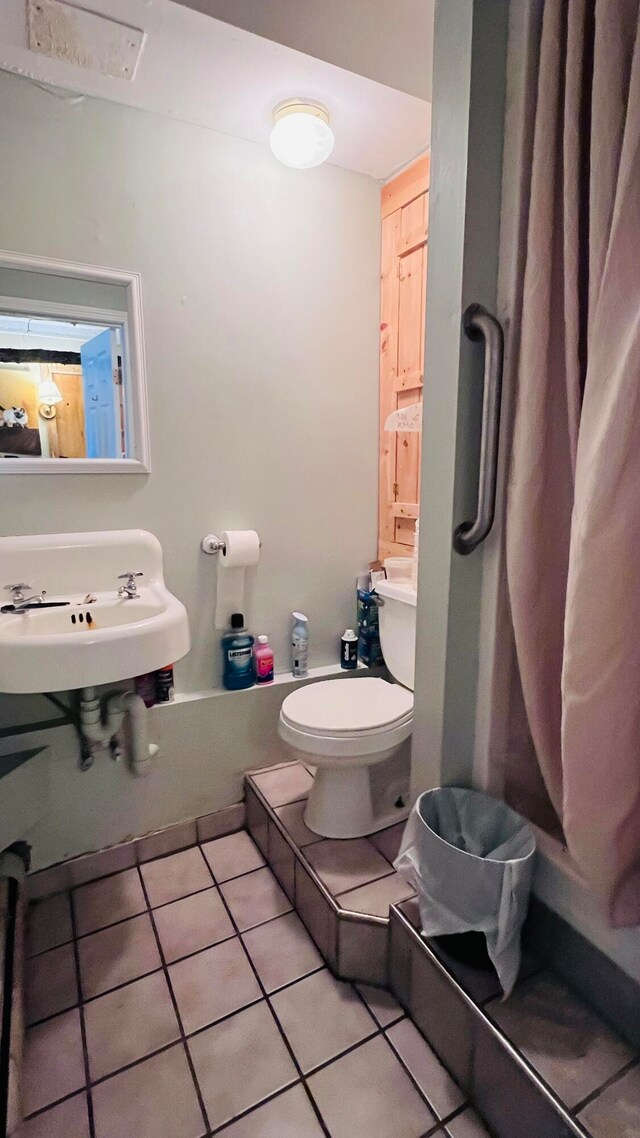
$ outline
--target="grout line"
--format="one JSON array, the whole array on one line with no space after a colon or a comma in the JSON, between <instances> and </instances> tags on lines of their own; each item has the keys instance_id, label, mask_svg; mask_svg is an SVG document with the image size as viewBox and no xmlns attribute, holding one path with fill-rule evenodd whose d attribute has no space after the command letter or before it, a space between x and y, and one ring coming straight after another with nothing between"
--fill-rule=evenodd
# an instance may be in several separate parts
<instances>
[{"instance_id":1,"label":"grout line","mask_svg":"<svg viewBox=\"0 0 640 1138\"><path fill-rule=\"evenodd\" d=\"M209 1029L215 1024L208 1024L187 1036L184 1029L171 984L167 964L153 916L153 911L149 906L148 910L157 946L159 950L162 962L161 967L142 974L146 976L162 971L167 982L178 1024L179 1036L164 1046L153 1051L114 1071L110 1072L99 1079L91 1081L88 1060L88 1052L86 1048L86 1038L83 1030L83 1050L84 1054L86 1083L85 1091L88 1100L91 1119L91 1126L93 1122L91 1096L91 1088L122 1072L131 1068L175 1046L181 1042L185 1048L190 1069L203 1115L207 1125L207 1132L209 1136L212 1132L208 1124L206 1110L187 1045L187 1040ZM310 976L325 969L325 963L302 976L296 978L270 993L267 992L254 966L243 940L243 935L239 931L237 925L221 892L219 892L232 925L238 938L253 972L262 994L260 998L241 1008L236 1009L214 1022L217 1024L231 1018L246 1008L257 1004L265 1000L274 1018L277 1027L290 1055L295 1068L299 1075L299 1079L303 1086L324 1133L327 1137L329 1133L321 1117L312 1095L306 1083L306 1077L303 1073L295 1056L289 1044L281 1024L271 1004L270 997L281 991L298 983ZM360 1002L364 1005L375 1029L369 1035L364 1037L351 1047L342 1052L338 1053L325 1062L312 1069L308 1074L314 1074L335 1062L360 1046L379 1035L384 1035L385 1031L403 1018L402 1014L394 1021L386 1024L384 1028L379 1024L370 1008L353 983L352 988ZM238 1118L249 1114L260 1106L274 1098L297 1083L293 1082L285 1088L281 1088L273 1094L253 1105L245 1112L231 1120L227 1120L221 1128L216 1128L215 1133L218 1134L220 1130L230 1125ZM88 1001L83 1000L80 981L79 960L76 938L74 942L74 951L78 983L81 1015L81 1022L84 1023L82 1008L85 1002L92 1002L109 993L101 993L93 997ZM181 958L181 960L188 959L233 938L228 937L215 943ZM64 1098L48 1104L35 1114L40 1114L61 1102L81 1092L77 1089ZM422 1099L430 1106L430 1103L417 1084L399 1056L396 1056L419 1092ZM144 977L140 976L108 990L111 992L130 985ZM142 887L148 905L148 896L141 870L141 866L137 866L138 872L142 882ZM215 887L218 883L207 861L207 867ZM260 924L268 924L286 914L277 914L277 915ZM71 905L73 927L75 931L75 909ZM128 920L134 919L134 917L129 917L120 922L114 922L118 924ZM198 890L197 892L206 892L210 887L205 890ZM134 916L144 916L143 912ZM243 930L244 934L253 930ZM427 1134L436 1133L432 1129ZM184 896L193 896L193 894L187 894ZM390 1047L390 1040L386 1042ZM393 1055L397 1055L394 1048ZM95 1133L92 1129L92 1138ZM254 929L262 925L256 925ZM234 880L233 877L227 880ZM56 1015L61 1014L57 1011ZM244 876L249 874L240 874ZM289 911L295 912L295 909ZM255 870L247 873L255 872ZM166 902L170 904L174 902Z\"/></svg>"},{"instance_id":2,"label":"grout line","mask_svg":"<svg viewBox=\"0 0 640 1138\"><path fill-rule=\"evenodd\" d=\"M187 1045L182 1019L171 981L169 970L166 962L162 945L149 901L149 897L140 864L137 868L143 891L149 910L149 915L157 947L162 964L162 968L176 1017L180 1034L180 1038L192 1079L205 1126L205 1131L208 1136L211 1131L208 1116L189 1049Z\"/></svg>"},{"instance_id":3,"label":"grout line","mask_svg":"<svg viewBox=\"0 0 640 1138\"><path fill-rule=\"evenodd\" d=\"M432 1136L441 1135L445 1138L449 1138L448 1132L445 1128L441 1123L437 1123L423 1134L420 1138L432 1138Z\"/></svg>"},{"instance_id":4,"label":"grout line","mask_svg":"<svg viewBox=\"0 0 640 1138\"><path fill-rule=\"evenodd\" d=\"M241 933L235 933L235 925L231 934L175 959L167 962L167 968L196 956L232 939L237 935L242 938L247 934L292 914L299 915L293 908L284 913L279 914L245 930ZM96 1001L107 995L127 987L150 975L163 971L162 964L130 979L122 982L96 994L82 999L82 1003L86 1005ZM79 1002L73 1004L66 1008L61 1009L27 1025L29 1028L39 1026L60 1015L79 1006ZM132 917L126 918L106 928L112 928L145 915L156 910L145 910ZM91 933L80 937L75 941L67 942L74 945L90 936L96 934ZM311 971L318 971L327 966L324 961L321 965ZM283 989L298 980L294 980L282 986ZM209 892L210 886L205 889L198 892L200 893ZM96 932L102 932L107 930L102 928ZM189 894L186 896L193 896L196 894ZM161 908L166 906L158 906ZM297 977L301 979L305 977Z\"/></svg>"},{"instance_id":5,"label":"grout line","mask_svg":"<svg viewBox=\"0 0 640 1138\"><path fill-rule=\"evenodd\" d=\"M329 1065L337 1059L346 1055L359 1046L373 1038L377 1035L381 1034L397 1060L418 1093L436 1119L438 1119L438 1114L433 1108L426 1093L422 1089L410 1070L402 1058L387 1038L385 1033L387 1028L393 1026L392 1022L383 1027L377 1021L374 1014L367 1004L365 999L358 990L355 983L351 983L351 986L366 1009L376 1027L377 1030L369 1036L365 1037L352 1047L332 1057L331 1059L315 1068L304 1076L305 1078ZM276 808L269 805L269 807L263 806L268 822L273 822L273 814L277 818L278 825L275 827L280 831L279 827L286 830L283 821L276 813ZM289 839L289 847L294 858L298 862L302 864L300 859L301 849L295 841L291 834L287 830L287 836ZM340 922L339 917L335 913L335 959L339 967L339 934ZM335 905L339 908L341 907L339 900L340 894L336 894L331 891L326 883L322 883L329 893ZM391 874L386 873L377 878L372 879L363 884L368 885L374 881L383 880ZM388 859L369 841L369 845L381 855L387 864L391 865ZM319 875L312 862L308 862L312 870L318 877ZM267 824L267 850L269 853L269 843L268 839L269 831L269 827ZM399 1022L405 1017L403 1013L393 1022ZM442 1120L437 1120L436 1129L440 1125ZM294 898L295 896L295 874L294 876ZM346 890L342 893L347 893L352 890ZM294 912L297 912L294 901ZM273 873L273 869L270 865L269 867ZM261 800L256 795L258 802ZM366 913L362 916L366 919ZM312 846L317 843L311 843Z\"/></svg>"},{"instance_id":6,"label":"grout line","mask_svg":"<svg viewBox=\"0 0 640 1138\"><path fill-rule=\"evenodd\" d=\"M423 1089L405 1061L403 1057L386 1034L388 1028L395 1025L390 1024L382 1030L387 1043L390 1048L421 1097L426 1103L437 1122L437 1126L443 1125L444 1120L440 1116L432 1102L428 1096L427 1091ZM466 1107L467 1103L466 1098L462 1108ZM451 1079L450 1072L446 1071ZM455 1116L455 1111L450 1113ZM428 1133L433 1133L431 1129ZM431 1051L430 1045L427 1044ZM394 1022L399 1022L399 1019Z\"/></svg>"},{"instance_id":7,"label":"grout line","mask_svg":"<svg viewBox=\"0 0 640 1138\"><path fill-rule=\"evenodd\" d=\"M137 1059L131 1061L118 1068L87 1083L85 1087L72 1092L30 1115L29 1119L41 1114L45 1111L66 1101L82 1091L89 1092L116 1076L125 1073L149 1059L153 1058L179 1045L182 1039L177 1034L170 1042L155 1049Z\"/></svg>"},{"instance_id":8,"label":"grout line","mask_svg":"<svg viewBox=\"0 0 640 1138\"><path fill-rule=\"evenodd\" d=\"M211 1028L231 1019L240 1012L264 1002L264 997L261 995L248 1003L226 1014L218 1019L199 1028L187 1035L181 1036L179 1028L175 1037L165 1044L153 1049L141 1056L97 1078L88 1081L85 1087L79 1088L39 1109L27 1117L31 1118L37 1116L82 1092L99 1086L113 1077L128 1071L134 1067L169 1050L182 1042L189 1041L204 1033ZM158 973L164 970L159 968Z\"/></svg>"},{"instance_id":9,"label":"grout line","mask_svg":"<svg viewBox=\"0 0 640 1138\"><path fill-rule=\"evenodd\" d=\"M402 1022L406 1019L410 1020L410 1016L406 1012L402 1011L395 1019L389 1021L383 1026L381 1025L382 1029L385 1033L393 1027Z\"/></svg>"},{"instance_id":10,"label":"grout line","mask_svg":"<svg viewBox=\"0 0 640 1138\"><path fill-rule=\"evenodd\" d=\"M384 1034L378 1027L357 1041L342 1050L337 1052L328 1059L322 1061L311 1068L303 1076L306 1080L323 1071L337 1061L347 1057L362 1046ZM342 981L344 984L349 982Z\"/></svg>"},{"instance_id":11,"label":"grout line","mask_svg":"<svg viewBox=\"0 0 640 1138\"><path fill-rule=\"evenodd\" d=\"M444 1120L440 1120L436 1128L428 1132L423 1138L430 1138L431 1135L437 1134L441 1134L448 1138L452 1138L448 1129L449 1124L455 1121L467 1111L472 1111L477 1114L483 1127L485 1126L484 1120L477 1110L474 1103L467 1099L460 1107L446 1116Z\"/></svg>"},{"instance_id":12,"label":"grout line","mask_svg":"<svg viewBox=\"0 0 640 1138\"><path fill-rule=\"evenodd\" d=\"M454 1121L467 1110L472 1110L479 1114L475 1103L469 1098L465 1097L463 1103L440 1119L439 1124L444 1128ZM451 1080L455 1083L455 1079L450 1075ZM459 1087L459 1084L455 1084Z\"/></svg>"},{"instance_id":13,"label":"grout line","mask_svg":"<svg viewBox=\"0 0 640 1138\"><path fill-rule=\"evenodd\" d=\"M232 881L249 876L253 873L259 872L260 869L269 868L265 861L264 865L241 873L226 879L220 883L211 884L199 889L192 890L169 901L165 901L157 905L152 905L149 903L148 907L100 927L88 931L83 933L77 933L74 939L79 941L87 938L87 937L114 927L143 914L148 911L154 911L165 908L182 900L204 893L212 891L214 889L220 890L220 885L225 885ZM72 939L33 955L30 959L43 955L47 952L54 950L72 942ZM142 870L143 866L153 864L153 862L146 862L139 866L130 868ZM204 858L204 854L198 842L192 848L199 848ZM103 878L99 880L107 880L107 878ZM111 876L117 876L117 874L112 874Z\"/></svg>"},{"instance_id":14,"label":"grout line","mask_svg":"<svg viewBox=\"0 0 640 1138\"><path fill-rule=\"evenodd\" d=\"M344 1050L336 1053L329 1059L303 1073L304 1080L329 1066L335 1061L346 1056L359 1047L381 1034L411 1081L421 1098L437 1119L437 1114L433 1109L430 1102L407 1066L385 1035L386 1027L391 1027L392 1023L382 1027L355 984L349 981L339 980L338 982L349 984L356 997L367 1011L375 1030ZM277 1021L277 1015L271 1003L270 996L276 995L275 991L266 995L272 1011ZM394 1022L398 1022L405 1017L403 1012ZM301 976L300 981L307 978ZM339 924L336 920L336 930Z\"/></svg>"},{"instance_id":15,"label":"grout line","mask_svg":"<svg viewBox=\"0 0 640 1138\"><path fill-rule=\"evenodd\" d=\"M439 1135L443 1136L443 1138L451 1138L449 1131L447 1130L445 1126L439 1124L426 1132L421 1138L434 1138Z\"/></svg>"},{"instance_id":16,"label":"grout line","mask_svg":"<svg viewBox=\"0 0 640 1138\"><path fill-rule=\"evenodd\" d=\"M298 983L324 971L329 971L325 962L323 960L322 964L303 974L267 992L265 998L268 999L288 989Z\"/></svg>"},{"instance_id":17,"label":"grout line","mask_svg":"<svg viewBox=\"0 0 640 1138\"><path fill-rule=\"evenodd\" d=\"M393 869L373 878L370 878L358 885L354 885L338 893L332 895L337 903L342 898L348 894L383 880L393 875ZM376 915L377 914L370 914L360 913L360 916L364 917ZM359 910L349 910L357 912ZM341 903L339 907L343 907ZM388 913L386 919L388 919Z\"/></svg>"},{"instance_id":18,"label":"grout line","mask_svg":"<svg viewBox=\"0 0 640 1138\"><path fill-rule=\"evenodd\" d=\"M89 1086L85 1085L77 1088L61 1097L50 1102L34 1111L23 1119L23 1124L41 1116L53 1109L80 1095L84 1095L88 1099ZM20 1135L20 1129L16 1132Z\"/></svg>"},{"instance_id":19,"label":"grout line","mask_svg":"<svg viewBox=\"0 0 640 1138\"><path fill-rule=\"evenodd\" d=\"M320 1126L326 1138L331 1138L330 1132L324 1121L319 1108L305 1079L303 1079L302 1084L309 1103Z\"/></svg>"},{"instance_id":20,"label":"grout line","mask_svg":"<svg viewBox=\"0 0 640 1138\"><path fill-rule=\"evenodd\" d=\"M265 1000L296 1071L300 1079L304 1081L304 1075L278 1017L269 1001L267 992L244 942L234 917L220 889L221 896L229 918L238 935L238 939L247 960ZM309 1095L310 1101L323 1132L327 1138L332 1138L312 1097ZM207 863L213 881L217 884L216 879L211 868Z\"/></svg>"},{"instance_id":21,"label":"grout line","mask_svg":"<svg viewBox=\"0 0 640 1138\"><path fill-rule=\"evenodd\" d=\"M53 1019L67 1011L72 1010L77 1007L86 1006L106 996L125 988L148 976L156 974L163 970L161 965L129 980L125 981L105 990L100 992L95 995L84 998L80 993L78 1002L70 1007L54 1013L28 1025L29 1028L39 1026Z\"/></svg>"},{"instance_id":22,"label":"grout line","mask_svg":"<svg viewBox=\"0 0 640 1138\"><path fill-rule=\"evenodd\" d=\"M142 883L142 887L149 914L151 919L152 927L161 958L162 963L159 969L153 969L149 972L142 974L145 976L157 973L158 971L162 971L168 984L178 1024L180 1034L178 1039L172 1041L165 1046L143 1056L122 1068L109 1073L98 1080L91 1081L89 1076L88 1063L88 1052L85 1057L86 1067L86 1077L87 1081L86 1092L90 1100L90 1088L121 1072L130 1068L174 1046L179 1042L182 1042L187 1052L188 1060L191 1072L193 1077L204 1118L206 1119L206 1112L197 1080L194 1069L190 1061L190 1057L186 1043L187 1039L199 1034L209 1029L214 1024L208 1024L187 1036L186 1036L172 988L168 971L168 965L165 959L160 940L153 916L153 911L149 903L149 899L142 872L142 865L149 863L144 863L130 868L136 868ZM265 988L254 966L243 940L243 935L250 932L264 924L268 924L286 914L278 914L255 926L251 929L243 930L241 935L236 922L231 913L221 890L219 890L219 894L226 909L233 928L235 929L233 936L237 935L260 989L263 994L259 999L244 1007L253 1006L265 999L271 1012L296 1069L299 1073L300 1079L312 1103L314 1111L318 1117L325 1133L328 1133L321 1118L305 1081L306 1076L303 1073L289 1044L281 1024L271 1004L270 997L283 990L324 969L325 965L324 963L317 968L308 973L296 978L272 992L267 993ZM371 1034L358 1041L359 1042L342 1052L339 1052L324 1063L320 1064L312 1070L309 1074L314 1073L322 1069L375 1037L380 1034L384 1035L385 1030L393 1025L393 1022L399 1022L403 1017L401 1014L396 1020L386 1024L384 1028L379 1024L368 1005L355 986L351 984L352 990L356 992L357 997L364 1006L375 1030L372 1030ZM143 978L142 975L124 983L90 998L90 1001L84 1001L82 995L79 976L79 961L77 945L78 940L105 930L100 929L77 937L77 932L74 941L74 952L79 985L79 998L80 1002L79 1006L83 1006L85 1002L92 1002L111 992L130 985ZM223 939L196 951L188 955L179 959L184 960L208 950L232 938L228 937ZM270 872L273 872L268 864L238 875L234 878L228 878L227 881L235 880L239 877L246 876L256 872L262 868L269 868ZM407 1072L412 1081L417 1088L422 1099L428 1103L428 1100L417 1085L411 1074L406 1068L399 1056L398 1057L401 1065ZM238 1008L216 1021L216 1024L233 1017L245 1008ZM212 878L212 885L219 888L219 885L211 868L203 854L203 859ZM76 932L75 921L75 911L72 898L74 890L69 890L74 933ZM133 915L113 924L120 924L144 915L144 912ZM207 886L206 889L198 890L191 894L185 894L186 897L209 891L212 886ZM180 897L168 902L164 902L161 906L157 906L157 908L162 908L184 898ZM260 1103L255 1103L246 1113L250 1113L260 1105ZM262 1101L263 1103L283 1092L280 1090L268 1098ZM49 1103L43 1110L50 1109L55 1103ZM118 873L124 871L116 871L116 874L105 875L105 877L115 876ZM76 1090L68 1097L72 1097L79 1092ZM172 852L162 856L170 857L171 853L180 851L170 851ZM225 1127L231 1124L231 1120L224 1123ZM201 843L196 843L201 849ZM288 912L297 912L293 909ZM113 927L113 925L104 927L106 928ZM171 964L179 962L177 961L172 961ZM55 1016L62 1013L56 1012ZM161 860L159 858L151 860ZM53 946L57 948L62 946ZM397 1054L393 1048L394 1054ZM208 1133L211 1132L209 1127ZM214 841L217 839L210 839Z\"/></svg>"},{"instance_id":23,"label":"grout line","mask_svg":"<svg viewBox=\"0 0 640 1138\"><path fill-rule=\"evenodd\" d=\"M580 1112L598 1098L603 1093L620 1080L633 1069L640 1066L640 1058L637 1054L633 1059L628 1062L616 1073L577 1103L574 1107L570 1108L573 1115L577 1117ZM577 1120L582 1124L581 1119Z\"/></svg>"},{"instance_id":24,"label":"grout line","mask_svg":"<svg viewBox=\"0 0 640 1138\"><path fill-rule=\"evenodd\" d=\"M116 927L145 914L148 910L146 906L138 912L130 914L127 916L85 933L77 933L74 939L76 944L90 937Z\"/></svg>"},{"instance_id":25,"label":"grout line","mask_svg":"<svg viewBox=\"0 0 640 1138\"><path fill-rule=\"evenodd\" d=\"M71 937L49 947L33 953L25 954L24 960L26 965L31 961L36 959L56 950L64 947L74 942L73 934Z\"/></svg>"},{"instance_id":26,"label":"grout line","mask_svg":"<svg viewBox=\"0 0 640 1138\"><path fill-rule=\"evenodd\" d=\"M85 1081L85 1090L90 1138L95 1138L95 1126L92 1094L90 1088L90 1068L84 1009L83 987L80 966L80 960L77 942L75 938L76 928L76 916L74 906L70 897L70 917L73 936L73 949L78 997L78 1012L79 1016Z\"/></svg>"},{"instance_id":27,"label":"grout line","mask_svg":"<svg viewBox=\"0 0 640 1138\"><path fill-rule=\"evenodd\" d=\"M27 959L35 959L75 941L81 941L89 937L121 925L151 910L151 905L139 911L118 919L107 924L85 932L77 932L75 936L59 945L54 946L39 953L34 954ZM203 893L211 891L213 886L209 885L201 889L194 890L170 901L153 906L153 910L165 908L182 900Z\"/></svg>"},{"instance_id":28,"label":"grout line","mask_svg":"<svg viewBox=\"0 0 640 1138\"><path fill-rule=\"evenodd\" d=\"M228 1021L241 1012L264 1001L266 997L262 995L187 1034L183 1031L170 1041L138 1058L99 1077L90 1081L88 1085L92 1087L99 1085L113 1076L138 1065L148 1059L162 1053L174 1046L182 1040L190 1041L213 1027ZM277 990L278 993L294 985L300 981L317 972L325 970L325 964L309 973L288 982ZM164 968L159 968L153 973L148 973L136 979L142 979L153 974L164 973ZM226 941L238 938L236 933ZM227 942L218 942L219 945ZM208 947L214 948L217 944ZM275 990L272 994L276 994Z\"/></svg>"},{"instance_id":29,"label":"grout line","mask_svg":"<svg viewBox=\"0 0 640 1138\"><path fill-rule=\"evenodd\" d=\"M250 783L253 791L258 793L268 805L273 812L286 806L294 805L308 800L309 794L307 794L295 799L274 805L267 800L266 796L259 786ZM319 840L329 840L320 835L318 835ZM251 775L247 777L251 780Z\"/></svg>"},{"instance_id":30,"label":"grout line","mask_svg":"<svg viewBox=\"0 0 640 1138\"><path fill-rule=\"evenodd\" d=\"M223 1123L218 1127L212 1131L212 1135L224 1137L224 1133L234 1125L238 1121L246 1118L252 1115L258 1109L270 1103L283 1095L288 1091L298 1086L304 1086L304 1081L297 1079L280 1088L273 1092L256 1104L244 1110Z\"/></svg>"}]
</instances>

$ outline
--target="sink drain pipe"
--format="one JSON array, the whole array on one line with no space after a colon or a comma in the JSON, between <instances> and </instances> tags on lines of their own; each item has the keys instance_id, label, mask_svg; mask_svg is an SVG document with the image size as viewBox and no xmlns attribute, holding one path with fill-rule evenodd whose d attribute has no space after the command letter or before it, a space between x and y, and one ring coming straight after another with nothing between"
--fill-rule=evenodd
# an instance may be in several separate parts
<instances>
[{"instance_id":1,"label":"sink drain pipe","mask_svg":"<svg viewBox=\"0 0 640 1138\"><path fill-rule=\"evenodd\" d=\"M152 762L159 750L158 745L149 743L147 709L142 698L133 691L118 691L110 693L104 701L104 708L94 688L85 688L81 690L80 703L80 722L82 733L94 750L107 746L115 737L127 718L130 749L131 769L135 776L140 777L149 773Z\"/></svg>"}]
</instances>

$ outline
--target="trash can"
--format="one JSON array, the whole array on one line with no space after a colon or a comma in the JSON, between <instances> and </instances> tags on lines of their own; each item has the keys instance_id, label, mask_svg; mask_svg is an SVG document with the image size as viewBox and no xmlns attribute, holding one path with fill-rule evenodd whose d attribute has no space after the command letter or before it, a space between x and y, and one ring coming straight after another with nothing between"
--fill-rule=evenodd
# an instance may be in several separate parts
<instances>
[{"instance_id":1,"label":"trash can","mask_svg":"<svg viewBox=\"0 0 640 1138\"><path fill-rule=\"evenodd\" d=\"M477 791L454 787L443 787L422 793L409 816L399 852L394 864L396 869L414 888L418 897L423 931L428 937L473 932L484 934L488 955L495 968L505 995L511 992L519 971L521 930L527 911L532 876L535 839L526 821L506 804Z\"/></svg>"}]
</instances>

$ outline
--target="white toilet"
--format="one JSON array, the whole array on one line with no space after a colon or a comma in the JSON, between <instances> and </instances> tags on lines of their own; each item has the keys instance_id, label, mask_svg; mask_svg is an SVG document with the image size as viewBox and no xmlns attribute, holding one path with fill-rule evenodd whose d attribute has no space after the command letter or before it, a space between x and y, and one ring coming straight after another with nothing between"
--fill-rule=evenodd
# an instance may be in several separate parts
<instances>
[{"instance_id":1,"label":"white toilet","mask_svg":"<svg viewBox=\"0 0 640 1138\"><path fill-rule=\"evenodd\" d=\"M376 588L381 604L379 615L381 644L386 664L396 683L379 678L332 679L298 688L283 701L279 723L279 734L300 759L317 768L305 813L305 822L313 832L330 838L353 838L369 834L405 817L407 812L381 813L374 783L374 765L395 756L412 732L416 618L416 592L410 583L385 581Z\"/></svg>"}]
</instances>

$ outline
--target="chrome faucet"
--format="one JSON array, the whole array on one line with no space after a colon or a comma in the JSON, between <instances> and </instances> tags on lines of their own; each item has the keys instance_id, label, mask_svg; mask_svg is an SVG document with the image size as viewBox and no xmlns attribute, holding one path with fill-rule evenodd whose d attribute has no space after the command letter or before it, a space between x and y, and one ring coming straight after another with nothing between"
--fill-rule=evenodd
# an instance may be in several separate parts
<instances>
[{"instance_id":1,"label":"chrome faucet","mask_svg":"<svg viewBox=\"0 0 640 1138\"><path fill-rule=\"evenodd\" d=\"M124 597L128 599L138 599L140 595L137 588L136 578L143 576L142 571L136 572L126 572L119 575L118 579L123 579L126 583L118 588L118 596Z\"/></svg>"},{"instance_id":2,"label":"chrome faucet","mask_svg":"<svg viewBox=\"0 0 640 1138\"><path fill-rule=\"evenodd\" d=\"M2 610L17 613L26 613L31 606L43 604L45 600L46 592L44 589L40 594L35 594L31 596L25 596L24 591L33 587L23 582L5 586L5 589L11 592L12 596L12 605Z\"/></svg>"}]
</instances>

